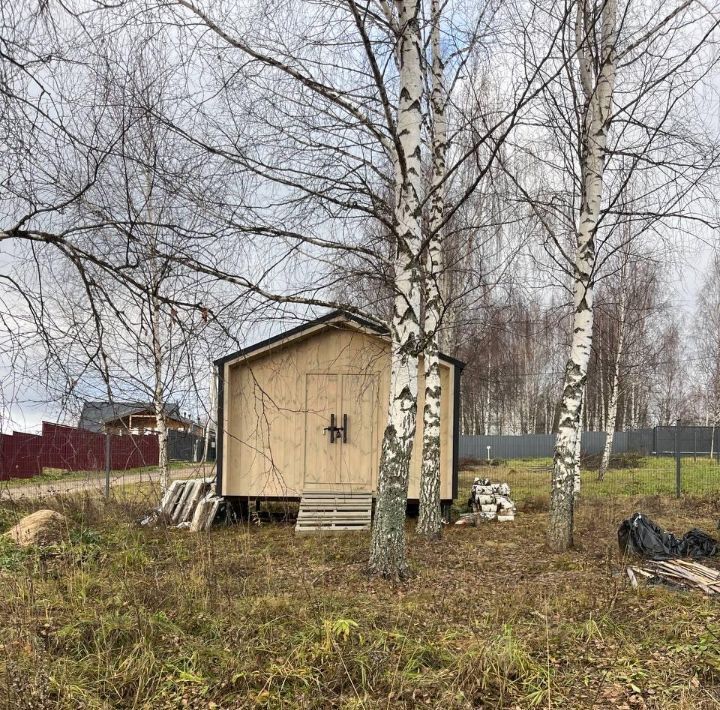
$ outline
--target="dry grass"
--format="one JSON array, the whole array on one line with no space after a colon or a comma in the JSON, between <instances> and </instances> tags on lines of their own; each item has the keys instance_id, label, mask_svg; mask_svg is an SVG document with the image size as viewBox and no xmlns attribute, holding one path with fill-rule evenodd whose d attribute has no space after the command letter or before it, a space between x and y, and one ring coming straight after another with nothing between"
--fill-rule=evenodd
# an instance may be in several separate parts
<instances>
[{"instance_id":1,"label":"dry grass","mask_svg":"<svg viewBox=\"0 0 720 710\"><path fill-rule=\"evenodd\" d=\"M131 494L105 504L85 498L68 498L51 503L74 522L65 544L45 551L21 552L8 543L0 543L0 706L10 708L327 708L531 708L716 708L720 702L720 610L717 602L697 594L659 588L631 589L626 583L614 536L619 520L639 507L678 532L695 525L713 530L718 511L715 503L700 499L680 504L668 499L625 500L610 507L599 502L585 503L577 515L577 549L565 555L552 555L544 549L544 501L527 499L515 523L447 530L442 542L428 543L415 537L409 522L413 580L400 586L370 579L364 571L369 537L357 534L333 537L295 536L290 525L221 528L193 536L184 531L139 529L133 522L146 505ZM0 527L8 528L22 510L0 507Z\"/></svg>"}]
</instances>

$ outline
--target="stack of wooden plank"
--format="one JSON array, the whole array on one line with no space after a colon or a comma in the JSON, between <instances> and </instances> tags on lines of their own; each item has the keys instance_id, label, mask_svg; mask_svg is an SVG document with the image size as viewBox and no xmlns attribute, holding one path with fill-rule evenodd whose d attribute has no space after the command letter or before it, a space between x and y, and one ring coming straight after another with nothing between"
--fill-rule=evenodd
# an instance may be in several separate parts
<instances>
[{"instance_id":1,"label":"stack of wooden plank","mask_svg":"<svg viewBox=\"0 0 720 710\"><path fill-rule=\"evenodd\" d=\"M297 533L306 533L322 531L356 531L369 530L371 522L372 494L367 492L348 493L305 491L302 497L295 529Z\"/></svg>"},{"instance_id":2,"label":"stack of wooden plank","mask_svg":"<svg viewBox=\"0 0 720 710\"><path fill-rule=\"evenodd\" d=\"M213 523L223 499L212 492L213 479L198 478L193 479L173 481L165 493L161 501L159 511L159 517L165 519L169 525L186 527L195 532L209 529Z\"/></svg>"},{"instance_id":3,"label":"stack of wooden plank","mask_svg":"<svg viewBox=\"0 0 720 710\"><path fill-rule=\"evenodd\" d=\"M699 563L681 559L657 560L649 561L642 566L631 566L626 569L633 588L638 586L637 580L639 576L647 581L659 581L692 589L698 589L709 595L715 595L720 594L720 571L706 566Z\"/></svg>"}]
</instances>

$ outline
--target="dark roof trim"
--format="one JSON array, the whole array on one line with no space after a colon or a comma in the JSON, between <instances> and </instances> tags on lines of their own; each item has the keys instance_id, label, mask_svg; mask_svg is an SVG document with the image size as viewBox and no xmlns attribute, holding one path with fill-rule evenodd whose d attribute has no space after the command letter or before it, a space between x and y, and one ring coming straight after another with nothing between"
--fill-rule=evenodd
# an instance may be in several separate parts
<instances>
[{"instance_id":1,"label":"dark roof trim","mask_svg":"<svg viewBox=\"0 0 720 710\"><path fill-rule=\"evenodd\" d=\"M334 310L325 315L278 334L215 360L215 365L220 367L229 362L251 354L288 338L292 338L320 325L327 324L337 321L354 323L363 327L374 331L380 335L389 336L388 328L379 322L371 320L340 310ZM460 369L465 368L465 363L450 356L440 353L440 359Z\"/></svg>"},{"instance_id":2,"label":"dark roof trim","mask_svg":"<svg viewBox=\"0 0 720 710\"><path fill-rule=\"evenodd\" d=\"M215 468L216 472L215 489L215 495L222 496L223 492L224 440L225 429L224 412L224 377L223 368L218 368L217 379L217 402L216 447L215 454L216 452Z\"/></svg>"}]
</instances>

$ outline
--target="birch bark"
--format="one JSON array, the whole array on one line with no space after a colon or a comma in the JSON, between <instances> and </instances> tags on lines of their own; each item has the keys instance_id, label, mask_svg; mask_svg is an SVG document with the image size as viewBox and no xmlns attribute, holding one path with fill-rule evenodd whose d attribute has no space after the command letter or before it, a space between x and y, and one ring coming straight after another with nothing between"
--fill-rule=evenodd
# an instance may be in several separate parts
<instances>
[{"instance_id":1,"label":"birch bark","mask_svg":"<svg viewBox=\"0 0 720 710\"><path fill-rule=\"evenodd\" d=\"M147 259L149 267L149 281L147 291L148 300L153 376L153 404L156 418L155 427L157 432L159 449L158 462L161 496L169 487L168 436L165 406L165 391L163 380L164 345L161 338L161 301L159 294L163 278L162 273L162 265L158 264L158 227L153 227L149 239ZM152 175L146 171L145 180L145 206L150 224L154 224L156 220L155 207L153 202Z\"/></svg>"},{"instance_id":2,"label":"birch bark","mask_svg":"<svg viewBox=\"0 0 720 710\"><path fill-rule=\"evenodd\" d=\"M397 113L397 128L401 150L395 165L396 194L395 219L397 244L394 266L395 297L391 330L391 366L387 425L383 437L375 515L373 523L369 567L372 573L386 577L401 578L407 576L405 521L410 462L416 426L417 405L420 292L418 263L421 240L420 194L421 190L421 136L423 84L420 29L419 24L419 0L395 0L399 23L398 61L399 65L399 95Z\"/></svg>"},{"instance_id":3,"label":"birch bark","mask_svg":"<svg viewBox=\"0 0 720 710\"><path fill-rule=\"evenodd\" d=\"M716 423L716 419L713 419L712 427L711 432L710 455L711 462L714 457L714 445L715 435Z\"/></svg>"},{"instance_id":4,"label":"birch bark","mask_svg":"<svg viewBox=\"0 0 720 710\"><path fill-rule=\"evenodd\" d=\"M153 390L153 402L156 419L156 428L158 437L159 455L158 465L160 476L160 483L161 493L165 492L169 486L168 443L168 435L164 399L163 376L162 368L163 360L162 343L160 337L160 302L156 295L151 294L151 329L154 383Z\"/></svg>"},{"instance_id":5,"label":"birch bark","mask_svg":"<svg viewBox=\"0 0 720 710\"><path fill-rule=\"evenodd\" d=\"M443 274L443 258L441 229L444 213L444 201L443 186L446 170L447 131L445 113L446 98L445 91L444 68L440 44L440 0L431 0L431 47L432 59L431 94L430 99L432 114L432 159L431 202L429 224L429 235L426 258L425 348L424 355L425 395L423 418L423 444L419 507L418 532L428 537L440 537L442 529L440 485L441 440L440 435L441 386L439 352L439 329L441 324L443 300L440 285Z\"/></svg>"},{"instance_id":6,"label":"birch bark","mask_svg":"<svg viewBox=\"0 0 720 710\"><path fill-rule=\"evenodd\" d=\"M579 421L576 431L575 446L575 456L573 476L573 495L578 496L581 489L581 480L580 471L582 447L583 415L585 408L585 396L586 392L584 389L582 396L580 407L580 412L578 417Z\"/></svg>"},{"instance_id":7,"label":"birch bark","mask_svg":"<svg viewBox=\"0 0 720 710\"><path fill-rule=\"evenodd\" d=\"M600 429L604 429L606 419L605 415L606 411L604 391L605 393L605 376L604 369L602 365L603 361L602 352L602 348L598 358L599 397L598 416L597 423Z\"/></svg>"},{"instance_id":8,"label":"birch bark","mask_svg":"<svg viewBox=\"0 0 720 710\"><path fill-rule=\"evenodd\" d=\"M620 371L621 361L623 355L625 335L626 305L624 290L621 295L618 319L618 339L614 365L612 389L608 406L608 413L606 421L606 436L603 454L598 474L598 480L602 481L608 469L611 456L617 417L617 413L619 394Z\"/></svg>"},{"instance_id":9,"label":"birch bark","mask_svg":"<svg viewBox=\"0 0 720 710\"><path fill-rule=\"evenodd\" d=\"M605 0L597 13L594 7L596 0L584 0L578 3L575 32L580 81L584 98L581 148L581 198L574 267L574 318L571 351L566 365L554 459L548 532L548 543L551 549L561 551L572 546L574 502L573 485L576 455L576 438L580 425L580 412L592 342L593 310L593 294L592 277L595 264L595 233L600 213L605 163L605 156L616 70L617 0ZM591 39L597 35L599 28L599 55L597 64L590 46ZM599 15L599 24L593 19Z\"/></svg>"},{"instance_id":10,"label":"birch bark","mask_svg":"<svg viewBox=\"0 0 720 710\"><path fill-rule=\"evenodd\" d=\"M490 351L488 354L487 371L486 392L484 412L484 435L488 437L491 433L491 419L490 415L491 407L491 367L492 357Z\"/></svg>"}]
</instances>

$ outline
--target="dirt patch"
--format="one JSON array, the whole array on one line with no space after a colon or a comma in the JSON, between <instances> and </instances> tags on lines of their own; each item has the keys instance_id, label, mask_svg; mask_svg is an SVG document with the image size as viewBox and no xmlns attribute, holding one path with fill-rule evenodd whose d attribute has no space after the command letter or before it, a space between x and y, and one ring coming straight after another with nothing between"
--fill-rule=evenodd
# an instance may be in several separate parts
<instances>
[{"instance_id":1,"label":"dirt patch","mask_svg":"<svg viewBox=\"0 0 720 710\"><path fill-rule=\"evenodd\" d=\"M610 458L609 469L636 469L642 466L645 457L638 453L622 453L620 454L612 454ZM590 454L584 453L581 458L581 467L585 469L594 470L599 469L602 459L602 453Z\"/></svg>"}]
</instances>

